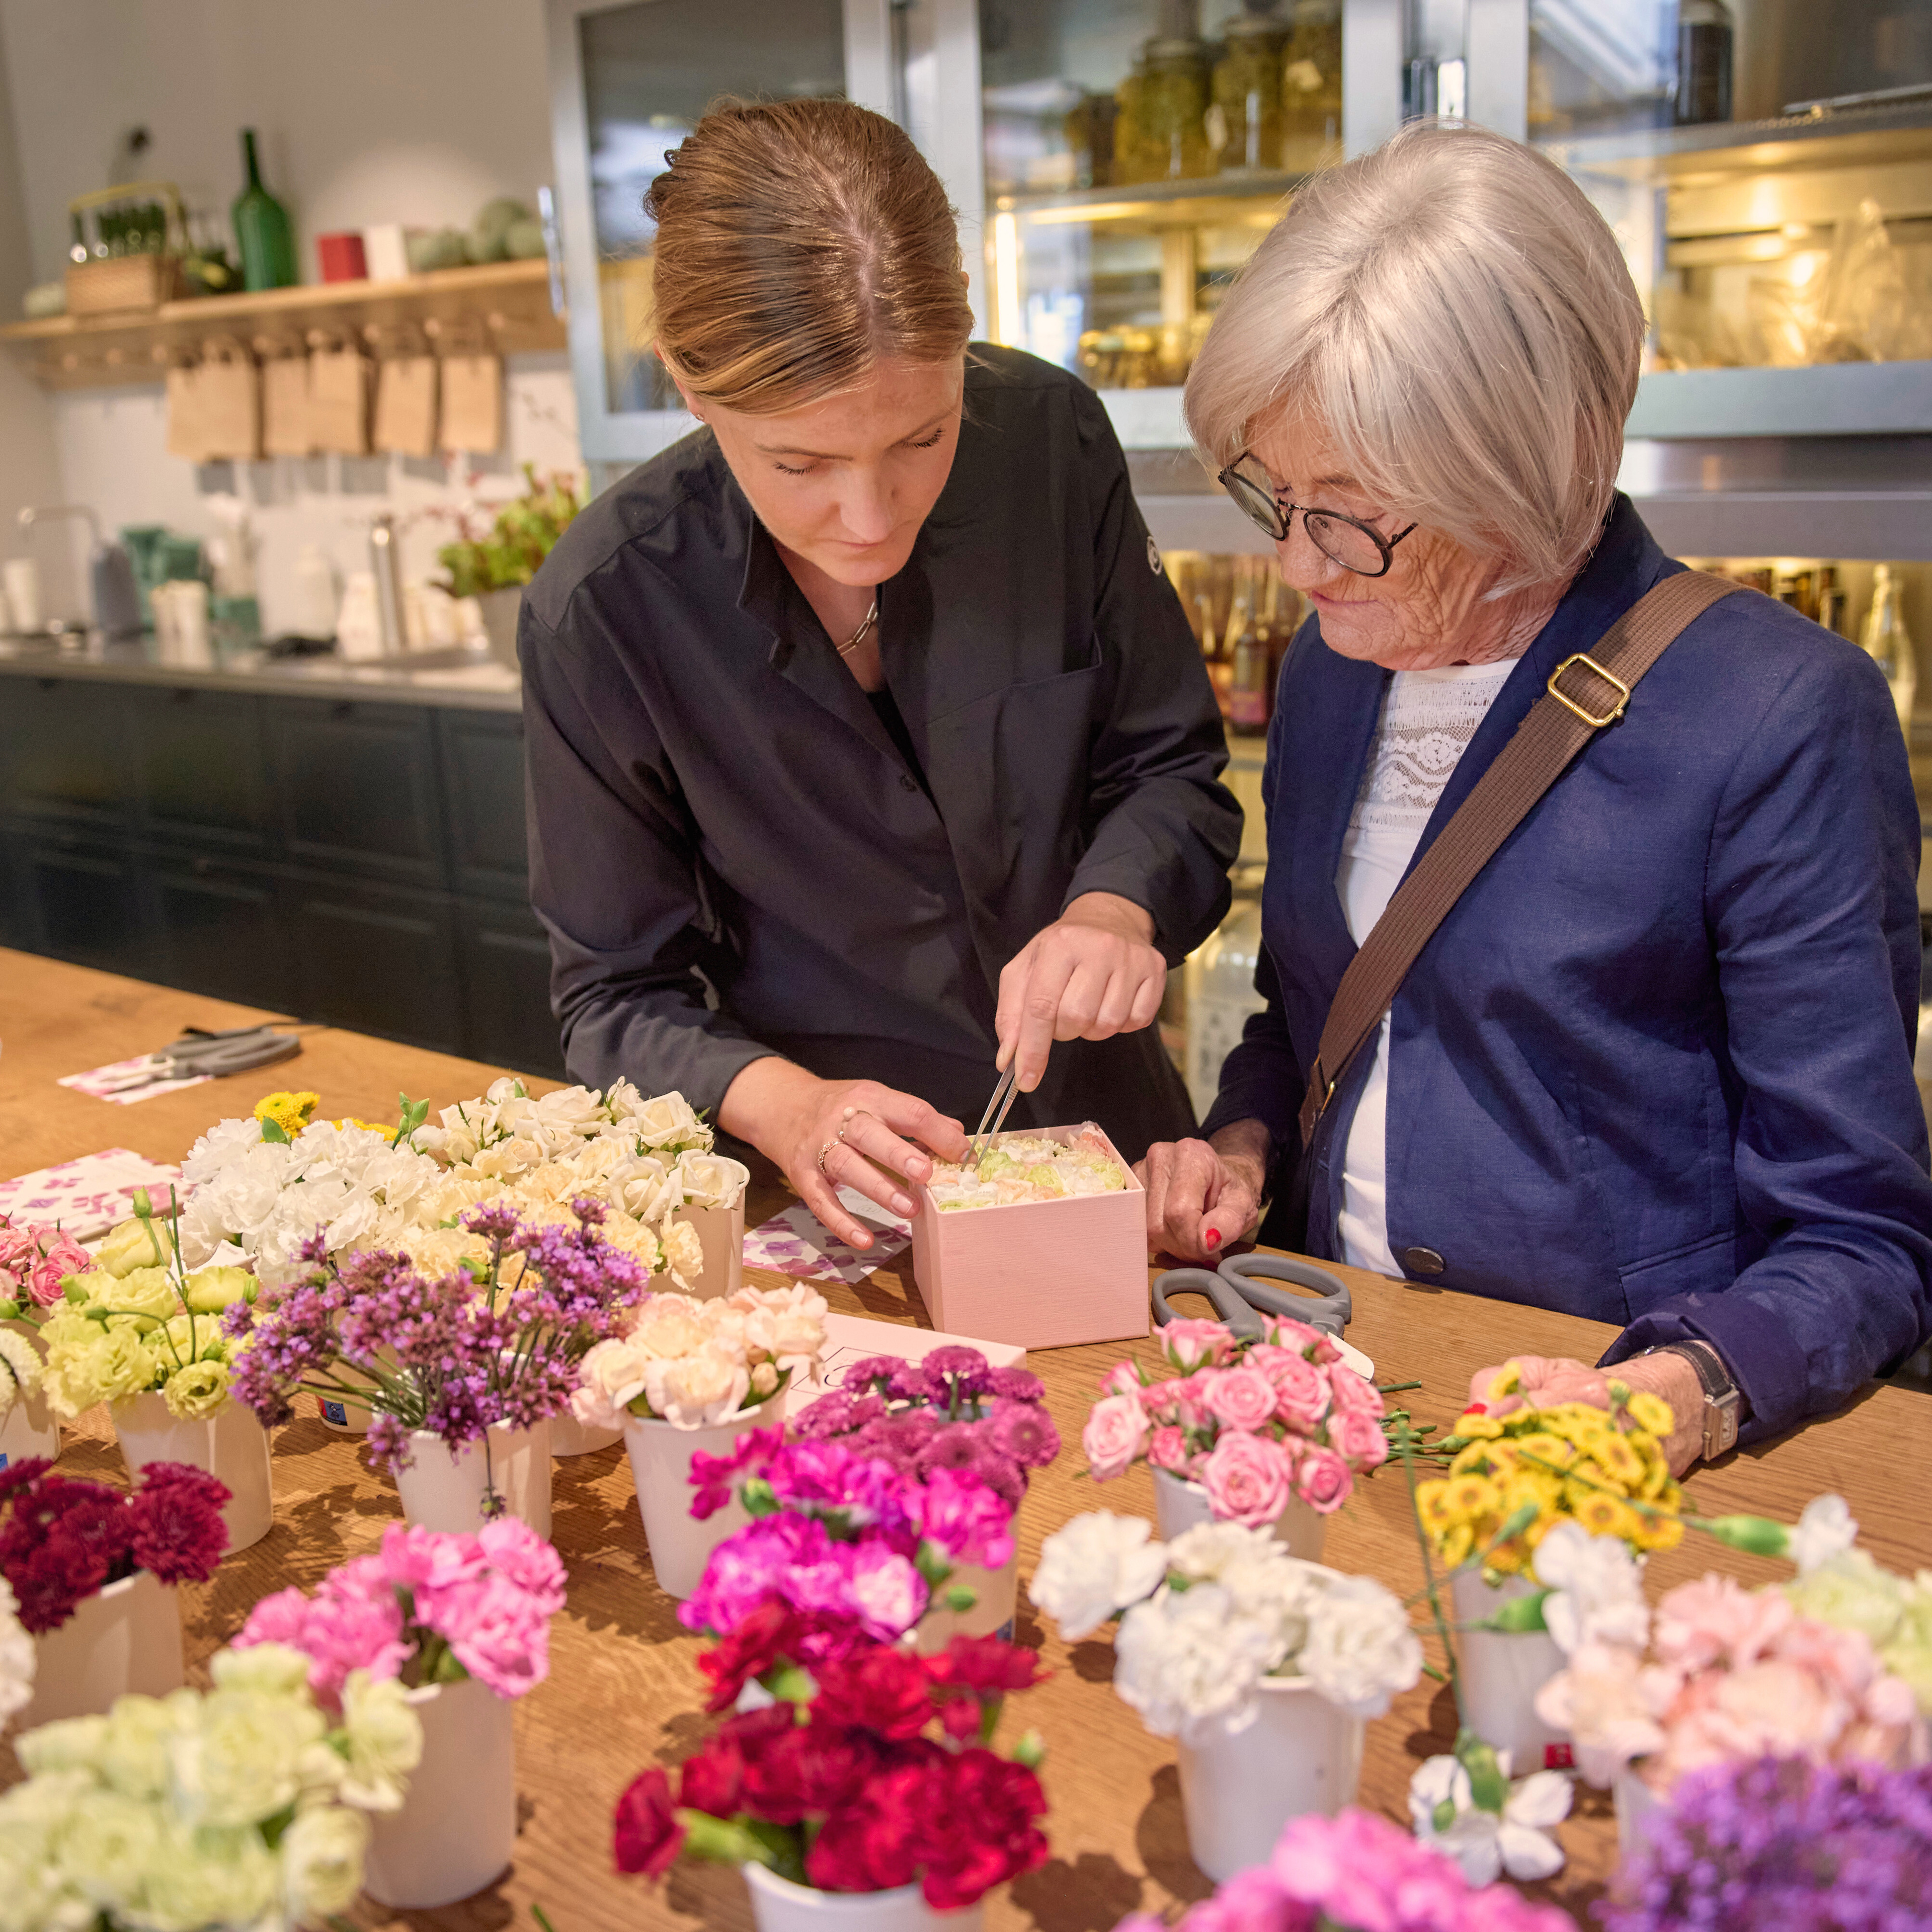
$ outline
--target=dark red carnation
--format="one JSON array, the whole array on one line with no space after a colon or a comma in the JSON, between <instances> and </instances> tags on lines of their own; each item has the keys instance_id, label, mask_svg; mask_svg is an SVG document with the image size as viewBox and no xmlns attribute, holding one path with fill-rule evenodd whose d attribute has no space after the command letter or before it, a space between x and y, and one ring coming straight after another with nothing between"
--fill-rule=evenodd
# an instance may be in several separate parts
<instances>
[{"instance_id":1,"label":"dark red carnation","mask_svg":"<svg viewBox=\"0 0 1932 1932\"><path fill-rule=\"evenodd\" d=\"M868 1736L814 1721L772 1738L763 1749L746 1755L740 1799L741 1808L766 1822L789 1826L836 1811L860 1794L878 1762Z\"/></svg>"},{"instance_id":2,"label":"dark red carnation","mask_svg":"<svg viewBox=\"0 0 1932 1932\"><path fill-rule=\"evenodd\" d=\"M923 1760L884 1772L869 1778L854 1802L828 1817L806 1855L806 1874L811 1883L823 1890L848 1892L875 1892L910 1883L918 1874L922 1814L929 1808L931 1766Z\"/></svg>"},{"instance_id":3,"label":"dark red carnation","mask_svg":"<svg viewBox=\"0 0 1932 1932\"><path fill-rule=\"evenodd\" d=\"M1031 1688L1041 1677L1036 1653L994 1636L955 1636L946 1652L926 1659L926 1667L935 1683L994 1696Z\"/></svg>"},{"instance_id":4,"label":"dark red carnation","mask_svg":"<svg viewBox=\"0 0 1932 1932\"><path fill-rule=\"evenodd\" d=\"M207 1472L183 1465L155 1462L143 1469L140 1490L124 1510L131 1524L131 1552L134 1562L166 1583L206 1581L212 1576L230 1544L229 1533L220 1508L232 1495L228 1487Z\"/></svg>"},{"instance_id":5,"label":"dark red carnation","mask_svg":"<svg viewBox=\"0 0 1932 1932\"><path fill-rule=\"evenodd\" d=\"M698 1657L699 1668L712 1685L706 1708L714 1714L732 1706L747 1681L762 1676L784 1660L800 1655L799 1618L782 1600L767 1599L743 1618L733 1631Z\"/></svg>"},{"instance_id":6,"label":"dark red carnation","mask_svg":"<svg viewBox=\"0 0 1932 1932\"><path fill-rule=\"evenodd\" d=\"M662 1768L653 1766L640 1774L622 1795L616 1806L614 1825L614 1852L617 1870L661 1878L676 1860L686 1834L672 1806L668 1778Z\"/></svg>"},{"instance_id":7,"label":"dark red carnation","mask_svg":"<svg viewBox=\"0 0 1932 1932\"><path fill-rule=\"evenodd\" d=\"M886 1738L904 1739L918 1736L932 1715L931 1688L924 1661L896 1647L876 1644L842 1660L828 1662L817 1671L818 1690L811 1707L816 1722L867 1730Z\"/></svg>"},{"instance_id":8,"label":"dark red carnation","mask_svg":"<svg viewBox=\"0 0 1932 1932\"><path fill-rule=\"evenodd\" d=\"M682 1808L703 1811L718 1818L730 1819L740 1810L744 1760L738 1744L729 1736L716 1737L682 1764L678 1797Z\"/></svg>"},{"instance_id":9,"label":"dark red carnation","mask_svg":"<svg viewBox=\"0 0 1932 1932\"><path fill-rule=\"evenodd\" d=\"M140 1477L142 1494L147 1495L161 1490L193 1492L210 1506L218 1509L232 1498L231 1490L210 1472L193 1466L158 1460L143 1466Z\"/></svg>"},{"instance_id":10,"label":"dark red carnation","mask_svg":"<svg viewBox=\"0 0 1932 1932\"><path fill-rule=\"evenodd\" d=\"M28 1633L39 1636L67 1622L80 1600L95 1593L110 1579L106 1557L83 1542L57 1532L47 1537L20 1562L9 1566L8 1577L17 1600L19 1621Z\"/></svg>"},{"instance_id":11,"label":"dark red carnation","mask_svg":"<svg viewBox=\"0 0 1932 1932\"><path fill-rule=\"evenodd\" d=\"M924 1899L934 1910L957 1910L974 1903L993 1886L1035 1868L1048 1856L1046 1838L1033 1822L1046 1814L1046 1803L1036 1776L1030 1769L982 1748L969 1748L948 1758L933 1775L932 1802L923 1808L919 1854Z\"/></svg>"}]
</instances>

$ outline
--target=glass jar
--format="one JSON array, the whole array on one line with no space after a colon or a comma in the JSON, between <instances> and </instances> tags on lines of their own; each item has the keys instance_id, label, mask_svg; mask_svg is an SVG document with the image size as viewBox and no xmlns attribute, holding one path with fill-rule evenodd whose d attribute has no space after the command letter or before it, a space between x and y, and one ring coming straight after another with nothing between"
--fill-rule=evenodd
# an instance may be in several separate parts
<instances>
[{"instance_id":1,"label":"glass jar","mask_svg":"<svg viewBox=\"0 0 1932 1932\"><path fill-rule=\"evenodd\" d=\"M1282 134L1282 105L1283 55L1290 35L1285 23L1271 14L1250 13L1228 20L1223 28L1226 50L1212 73L1212 95L1220 117L1219 161L1222 170L1275 170L1281 166Z\"/></svg>"},{"instance_id":2,"label":"glass jar","mask_svg":"<svg viewBox=\"0 0 1932 1932\"><path fill-rule=\"evenodd\" d=\"M1340 0L1296 0L1291 32L1283 52L1281 100L1285 166L1310 170L1320 164L1325 152L1338 146L1341 137L1342 86L1342 28Z\"/></svg>"},{"instance_id":3,"label":"glass jar","mask_svg":"<svg viewBox=\"0 0 1932 1932\"><path fill-rule=\"evenodd\" d=\"M1116 88L1112 142L1113 164L1111 178L1117 184L1138 184L1156 178L1149 155L1145 121L1147 64L1144 52Z\"/></svg>"},{"instance_id":4,"label":"glass jar","mask_svg":"<svg viewBox=\"0 0 1932 1932\"><path fill-rule=\"evenodd\" d=\"M1064 117L1063 133L1074 161L1075 187L1088 188L1107 186L1117 178L1114 171L1118 112L1117 96L1102 92L1088 92Z\"/></svg>"},{"instance_id":5,"label":"glass jar","mask_svg":"<svg viewBox=\"0 0 1932 1932\"><path fill-rule=\"evenodd\" d=\"M1210 76L1204 44L1198 40L1156 39L1147 44L1145 74L1140 96L1143 149L1150 171L1143 179L1188 179L1204 178L1214 172L1215 160L1208 139L1207 117L1210 95Z\"/></svg>"}]
</instances>

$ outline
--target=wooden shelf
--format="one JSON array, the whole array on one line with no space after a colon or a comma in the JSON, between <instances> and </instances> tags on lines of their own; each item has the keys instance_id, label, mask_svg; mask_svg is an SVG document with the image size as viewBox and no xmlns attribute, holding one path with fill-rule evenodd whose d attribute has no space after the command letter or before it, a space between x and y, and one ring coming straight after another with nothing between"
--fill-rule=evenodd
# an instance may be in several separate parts
<instances>
[{"instance_id":1,"label":"wooden shelf","mask_svg":"<svg viewBox=\"0 0 1932 1932\"><path fill-rule=\"evenodd\" d=\"M25 321L0 327L0 341L31 364L35 378L51 388L78 388L158 382L166 362L214 336L238 337L260 354L280 345L304 344L314 332L376 343L384 334L413 326L430 340L461 334L506 353L561 349L566 345L566 322L551 311L548 265L539 259L444 270L382 284L363 280L169 302L155 310Z\"/></svg>"}]
</instances>

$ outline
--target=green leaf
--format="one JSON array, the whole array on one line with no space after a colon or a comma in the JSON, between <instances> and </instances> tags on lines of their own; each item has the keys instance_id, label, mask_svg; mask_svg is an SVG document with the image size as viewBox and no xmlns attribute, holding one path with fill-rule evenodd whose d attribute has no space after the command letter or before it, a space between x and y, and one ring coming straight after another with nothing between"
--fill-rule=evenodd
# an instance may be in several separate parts
<instances>
[{"instance_id":1,"label":"green leaf","mask_svg":"<svg viewBox=\"0 0 1932 1932\"><path fill-rule=\"evenodd\" d=\"M740 1502L748 1514L756 1520L773 1514L781 1508L780 1503L770 1482L763 1477L753 1477L745 1484L740 1491Z\"/></svg>"},{"instance_id":2,"label":"green leaf","mask_svg":"<svg viewBox=\"0 0 1932 1932\"><path fill-rule=\"evenodd\" d=\"M1456 1814L1456 1808L1452 1800L1446 1798L1438 1802L1431 1814L1432 1829L1438 1833L1446 1831L1454 1822Z\"/></svg>"},{"instance_id":3,"label":"green leaf","mask_svg":"<svg viewBox=\"0 0 1932 1932\"><path fill-rule=\"evenodd\" d=\"M944 1552L932 1542L922 1539L914 1557L914 1565L932 1591L936 1591L952 1574L952 1566Z\"/></svg>"},{"instance_id":4,"label":"green leaf","mask_svg":"<svg viewBox=\"0 0 1932 1932\"><path fill-rule=\"evenodd\" d=\"M815 1694L816 1685L809 1672L796 1665L783 1664L763 1676L759 1681L776 1699L801 1706L809 1702Z\"/></svg>"},{"instance_id":5,"label":"green leaf","mask_svg":"<svg viewBox=\"0 0 1932 1932\"><path fill-rule=\"evenodd\" d=\"M260 1120L261 1138L265 1143L290 1144L292 1138L277 1120L271 1116L262 1116Z\"/></svg>"},{"instance_id":6,"label":"green leaf","mask_svg":"<svg viewBox=\"0 0 1932 1932\"><path fill-rule=\"evenodd\" d=\"M1553 1591L1546 1588L1505 1601L1479 1628L1508 1634L1525 1634L1546 1630L1543 1604Z\"/></svg>"},{"instance_id":7,"label":"green leaf","mask_svg":"<svg viewBox=\"0 0 1932 1932\"><path fill-rule=\"evenodd\" d=\"M969 1587L962 1585L952 1587L946 1592L944 1600L945 1606L956 1612L963 1613L973 1609L978 1601L976 1593Z\"/></svg>"}]
</instances>

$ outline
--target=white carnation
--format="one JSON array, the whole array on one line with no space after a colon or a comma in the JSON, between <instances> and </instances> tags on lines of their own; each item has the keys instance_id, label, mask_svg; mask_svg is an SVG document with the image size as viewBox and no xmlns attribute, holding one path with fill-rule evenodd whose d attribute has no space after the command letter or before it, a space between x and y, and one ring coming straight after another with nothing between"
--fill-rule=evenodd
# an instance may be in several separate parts
<instances>
[{"instance_id":1,"label":"white carnation","mask_svg":"<svg viewBox=\"0 0 1932 1932\"><path fill-rule=\"evenodd\" d=\"M1535 1578L1550 1591L1541 1605L1546 1629L1566 1655L1589 1641L1626 1645L1641 1652L1648 1642L1649 1615L1642 1592L1642 1564L1619 1536L1592 1535L1573 1519L1561 1519L1548 1530L1533 1558Z\"/></svg>"},{"instance_id":2,"label":"white carnation","mask_svg":"<svg viewBox=\"0 0 1932 1932\"><path fill-rule=\"evenodd\" d=\"M691 1291L701 1278L705 1268L703 1244L697 1230L688 1222L673 1217L662 1223L658 1231L664 1268L682 1289Z\"/></svg>"},{"instance_id":3,"label":"white carnation","mask_svg":"<svg viewBox=\"0 0 1932 1932\"><path fill-rule=\"evenodd\" d=\"M1311 1598L1307 1612L1307 1634L1297 1660L1300 1671L1329 1702L1366 1719L1385 1714L1394 1695L1413 1686L1421 1674L1424 1654L1403 1605L1391 1592L1371 1577L1335 1577Z\"/></svg>"},{"instance_id":4,"label":"white carnation","mask_svg":"<svg viewBox=\"0 0 1932 1932\"><path fill-rule=\"evenodd\" d=\"M710 1426L739 1412L749 1390L750 1378L743 1357L722 1348L709 1346L674 1360L653 1359L645 1366L645 1395L653 1414L677 1426L687 1429Z\"/></svg>"},{"instance_id":5,"label":"white carnation","mask_svg":"<svg viewBox=\"0 0 1932 1932\"><path fill-rule=\"evenodd\" d=\"M628 1417L629 1403L645 1391L646 1369L653 1358L627 1338L614 1338L593 1345L578 1365L579 1385L570 1397L572 1412L586 1427L619 1428Z\"/></svg>"},{"instance_id":6,"label":"white carnation","mask_svg":"<svg viewBox=\"0 0 1932 1932\"><path fill-rule=\"evenodd\" d=\"M1851 1549L1856 1542L1858 1527L1843 1497L1829 1493L1816 1498L1806 1505L1798 1523L1789 1532L1787 1553L1796 1564L1800 1576L1810 1574Z\"/></svg>"},{"instance_id":7,"label":"white carnation","mask_svg":"<svg viewBox=\"0 0 1932 1932\"><path fill-rule=\"evenodd\" d=\"M725 1305L729 1312L742 1315L744 1342L748 1349L769 1353L782 1372L791 1372L797 1380L808 1379L814 1372L825 1345L828 1304L824 1297L808 1283L796 1281L782 1288L742 1288Z\"/></svg>"},{"instance_id":8,"label":"white carnation","mask_svg":"<svg viewBox=\"0 0 1932 1932\"><path fill-rule=\"evenodd\" d=\"M1168 1567L1166 1546L1151 1539L1152 1526L1143 1519L1096 1511L1078 1516L1046 1538L1028 1591L1031 1601L1053 1618L1065 1641L1078 1642L1125 1609L1148 1597L1159 1586Z\"/></svg>"},{"instance_id":9,"label":"white carnation","mask_svg":"<svg viewBox=\"0 0 1932 1932\"><path fill-rule=\"evenodd\" d=\"M1216 1723L1237 1730L1253 1720L1256 1688L1276 1659L1276 1634L1265 1622L1235 1613L1228 1592L1219 1584L1203 1583L1178 1592L1168 1587L1126 1612L1116 1638L1115 1690L1140 1714L1148 1729L1158 1736L1195 1736Z\"/></svg>"},{"instance_id":10,"label":"white carnation","mask_svg":"<svg viewBox=\"0 0 1932 1932\"><path fill-rule=\"evenodd\" d=\"M9 1412L18 1396L32 1394L40 1384L42 1363L39 1352L32 1342L10 1328L0 1326L0 1365L4 1365L4 1372L0 1372L0 1416Z\"/></svg>"},{"instance_id":11,"label":"white carnation","mask_svg":"<svg viewBox=\"0 0 1932 1932\"><path fill-rule=\"evenodd\" d=\"M10 1586L0 1579L0 1725L31 1701L36 1675L37 1651L33 1639L22 1627L17 1618L17 1601Z\"/></svg>"}]
</instances>

